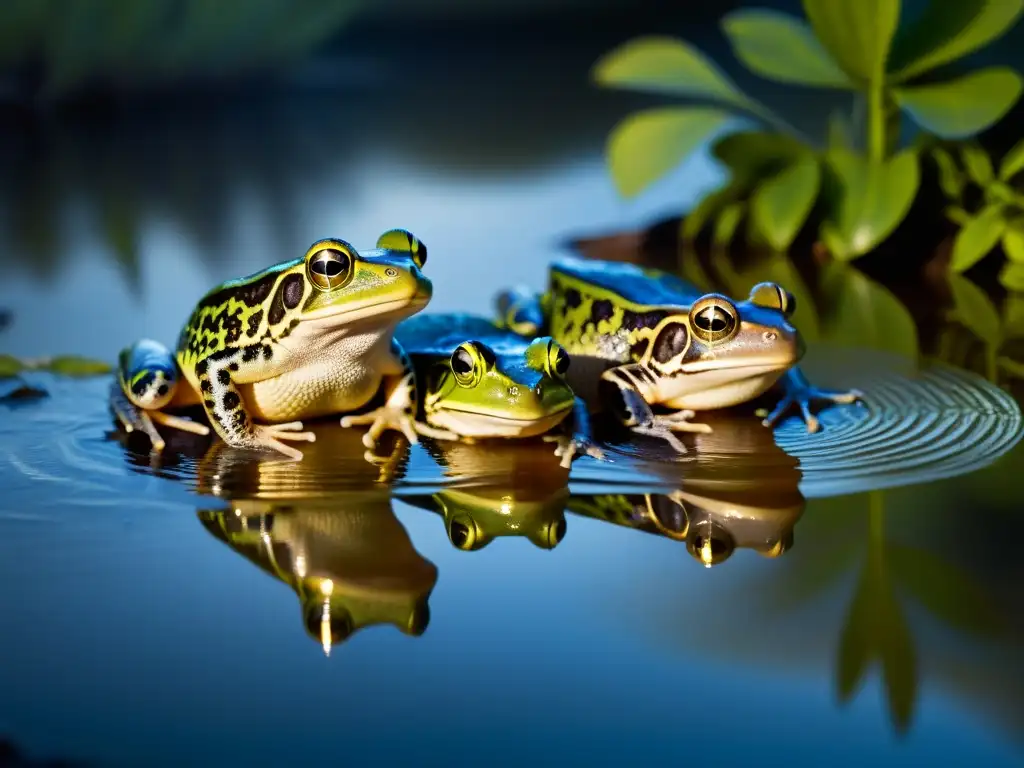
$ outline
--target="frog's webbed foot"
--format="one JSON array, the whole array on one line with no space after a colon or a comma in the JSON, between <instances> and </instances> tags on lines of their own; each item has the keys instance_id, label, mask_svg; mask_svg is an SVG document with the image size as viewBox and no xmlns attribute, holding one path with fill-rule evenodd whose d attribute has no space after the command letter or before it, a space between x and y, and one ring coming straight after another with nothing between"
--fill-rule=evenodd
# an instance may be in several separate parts
<instances>
[{"instance_id":1,"label":"frog's webbed foot","mask_svg":"<svg viewBox=\"0 0 1024 768\"><path fill-rule=\"evenodd\" d=\"M277 451L296 461L303 458L302 452L281 441L297 441L314 442L316 438L315 433L299 431L303 428L302 422L291 422L287 423L267 425L259 424L253 426L253 434L252 443L244 447L261 448Z\"/></svg>"},{"instance_id":2,"label":"frog's webbed foot","mask_svg":"<svg viewBox=\"0 0 1024 768\"><path fill-rule=\"evenodd\" d=\"M577 433L571 436L561 435L545 435L541 438L546 442L552 442L557 443L553 454L562 458L560 465L565 468L569 468L574 458L585 454L602 461L605 457L604 451L586 435Z\"/></svg>"},{"instance_id":3,"label":"frog's webbed foot","mask_svg":"<svg viewBox=\"0 0 1024 768\"><path fill-rule=\"evenodd\" d=\"M764 417L762 424L767 427L773 427L794 406L798 407L810 433L816 433L820 428L820 421L811 413L810 406L815 401L824 401L836 404L850 404L863 400L863 393L855 389L843 391L824 389L812 386L797 368L787 373L784 383L785 390L783 397L773 410Z\"/></svg>"},{"instance_id":4,"label":"frog's webbed foot","mask_svg":"<svg viewBox=\"0 0 1024 768\"><path fill-rule=\"evenodd\" d=\"M418 435L443 440L456 440L459 436L454 433L434 428L421 422L417 422L414 417L415 409L414 401L415 385L414 377L412 373L405 375L388 397L385 405L364 414L342 416L340 424L344 428L353 426L369 424L369 429L362 439L363 445L369 449L374 449L380 437L386 430L391 429L401 432L411 444L417 444L419 440Z\"/></svg>"}]
</instances>

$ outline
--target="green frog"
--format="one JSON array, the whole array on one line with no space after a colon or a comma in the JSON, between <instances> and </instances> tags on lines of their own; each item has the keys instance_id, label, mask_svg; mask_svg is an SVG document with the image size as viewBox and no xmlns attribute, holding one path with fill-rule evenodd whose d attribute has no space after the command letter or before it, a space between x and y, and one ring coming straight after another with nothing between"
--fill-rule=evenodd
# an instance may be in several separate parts
<instances>
[{"instance_id":1,"label":"green frog","mask_svg":"<svg viewBox=\"0 0 1024 768\"><path fill-rule=\"evenodd\" d=\"M571 361L564 348L548 336L527 340L510 331L499 329L490 320L463 314L422 314L400 323L395 337L413 360L419 386L418 416L443 439L467 442L492 438L525 438L543 435L546 441L557 443L555 454L562 456L562 465L568 468L574 456L585 453L601 459L604 453L591 441L588 408L564 380ZM571 434L552 434L552 430L563 427L571 423Z\"/></svg>"},{"instance_id":2,"label":"green frog","mask_svg":"<svg viewBox=\"0 0 1024 768\"><path fill-rule=\"evenodd\" d=\"M362 443L372 449L385 429L399 430L414 444L418 434L434 435L437 431L415 420L415 379L410 359L393 337L396 324L424 308L432 295L432 282L421 272L427 257L426 246L407 230L395 229L381 234L375 250L361 253L345 240L331 238L313 243L304 256L217 286L199 301L180 334L174 354L153 340L143 340L120 352L118 374L111 391L111 409L127 431L142 430L149 436L153 449L159 452L165 444L154 424L207 435L208 427L164 411L200 404L214 429L227 444L238 448L275 450L296 461L303 453L284 441L315 441L315 434L303 430L302 420L343 413L342 426L370 424ZM377 407L358 413L376 401Z\"/></svg>"},{"instance_id":3,"label":"green frog","mask_svg":"<svg viewBox=\"0 0 1024 768\"><path fill-rule=\"evenodd\" d=\"M547 333L567 350L576 367L585 358L594 371L600 402L610 404L622 423L634 432L663 439L678 453L687 451L674 432L710 433L710 425L691 421L698 411L726 408L751 401L781 383L783 394L777 406L763 420L764 426L774 426L791 408L798 408L811 433L821 428L809 406L817 400L848 404L861 400L861 391L833 391L812 386L797 366L806 349L801 336L789 321L796 307L794 297L779 285L765 282L753 286L747 299L739 302L717 293L704 294L685 281L670 274L625 263L566 257L555 260L550 267L548 290L540 296L518 287L497 296L497 325L524 336ZM656 414L653 407L668 411Z\"/></svg>"},{"instance_id":4,"label":"green frog","mask_svg":"<svg viewBox=\"0 0 1024 768\"><path fill-rule=\"evenodd\" d=\"M388 623L409 636L421 636L429 624L429 599L438 577L437 567L417 552L404 527L396 517L387 493L352 491L316 500L302 499L274 501L231 499L229 509L199 510L199 520L209 532L256 565L289 586L299 597L303 626L309 636L320 643L325 654L363 628Z\"/></svg>"}]
</instances>

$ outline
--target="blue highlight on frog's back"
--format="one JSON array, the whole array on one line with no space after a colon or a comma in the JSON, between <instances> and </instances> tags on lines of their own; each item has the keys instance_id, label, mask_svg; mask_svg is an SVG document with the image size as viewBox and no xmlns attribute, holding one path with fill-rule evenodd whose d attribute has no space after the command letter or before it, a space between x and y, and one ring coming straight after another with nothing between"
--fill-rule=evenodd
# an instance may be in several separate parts
<instances>
[{"instance_id":1,"label":"blue highlight on frog's back","mask_svg":"<svg viewBox=\"0 0 1024 768\"><path fill-rule=\"evenodd\" d=\"M177 367L172 354L164 345L149 339L142 339L123 351L119 357L121 379L131 392L141 395L162 373L162 381L169 385L177 379Z\"/></svg>"}]
</instances>

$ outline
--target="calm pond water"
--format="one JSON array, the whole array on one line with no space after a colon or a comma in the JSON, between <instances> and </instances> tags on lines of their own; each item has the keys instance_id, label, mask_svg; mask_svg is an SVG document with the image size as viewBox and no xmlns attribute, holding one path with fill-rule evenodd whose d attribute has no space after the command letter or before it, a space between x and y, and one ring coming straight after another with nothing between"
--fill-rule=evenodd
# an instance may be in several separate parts
<instances>
[{"instance_id":1,"label":"calm pond water","mask_svg":"<svg viewBox=\"0 0 1024 768\"><path fill-rule=\"evenodd\" d=\"M688 761L717 765L764 763L1019 765L1024 759L1024 633L1021 415L1014 399L976 375L941 365L915 365L889 350L817 344L808 353L807 370L822 385L863 387L869 405L829 409L820 435L807 437L792 418L771 434L748 411L719 415L683 461L668 464L649 443L612 444L611 463L581 459L567 475L545 444L481 446L391 444L391 459L377 467L364 461L357 434L324 422L302 465L243 459L220 446L182 439L159 461L115 433L103 400L108 381L27 377L49 397L0 403L0 659L0 737L31 758L61 758L99 765L336 765L340 764L503 765ZM631 102L588 89L581 74L604 45L541 47L531 77L506 64L459 76L398 57L366 70L387 87L238 104L163 105L35 125L4 124L3 230L0 234L0 307L11 314L0 351L29 356L71 352L109 359L133 337L173 340L196 298L214 283L293 255L329 233L366 247L392 225L410 228L430 246L435 311L488 312L493 292L512 283L543 286L546 263L572 235L632 229L685 206L719 176L702 154L635 203L617 198L601 156L606 131Z\"/></svg>"}]
</instances>

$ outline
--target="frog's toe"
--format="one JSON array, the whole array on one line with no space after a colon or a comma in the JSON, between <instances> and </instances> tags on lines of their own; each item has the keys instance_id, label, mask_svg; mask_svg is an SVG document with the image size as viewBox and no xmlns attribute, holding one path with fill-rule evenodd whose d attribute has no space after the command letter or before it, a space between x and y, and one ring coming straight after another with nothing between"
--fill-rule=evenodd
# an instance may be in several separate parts
<instances>
[{"instance_id":1,"label":"frog's toe","mask_svg":"<svg viewBox=\"0 0 1024 768\"><path fill-rule=\"evenodd\" d=\"M825 401L837 404L850 404L863 400L863 393L855 389L840 391L821 389L814 387L806 387L786 394L776 407L763 419L762 424L767 427L774 427L784 415L795 405L799 408L802 417L806 424L808 433L817 433L821 427L820 422L817 417L812 414L810 407L814 401Z\"/></svg>"},{"instance_id":2,"label":"frog's toe","mask_svg":"<svg viewBox=\"0 0 1024 768\"><path fill-rule=\"evenodd\" d=\"M414 427L417 433L422 436L437 440L450 441L455 441L460 440L460 436L456 433L451 431L436 428L421 422L414 422Z\"/></svg>"},{"instance_id":3,"label":"frog's toe","mask_svg":"<svg viewBox=\"0 0 1024 768\"><path fill-rule=\"evenodd\" d=\"M313 441L312 433L298 433L287 430L282 432L279 425L257 425L254 429L254 437L255 447L276 451L297 462L303 458L302 452L286 444L282 440L296 439ZM311 435L311 439L302 435Z\"/></svg>"},{"instance_id":4,"label":"frog's toe","mask_svg":"<svg viewBox=\"0 0 1024 768\"><path fill-rule=\"evenodd\" d=\"M380 437L387 429L392 429L402 432L411 444L417 444L419 440L416 431L414 420L406 411L386 407L382 407L369 413L342 417L340 426L345 427L367 424L371 425L362 439L363 445L369 449L375 448Z\"/></svg>"},{"instance_id":5,"label":"frog's toe","mask_svg":"<svg viewBox=\"0 0 1024 768\"><path fill-rule=\"evenodd\" d=\"M666 414L655 417L655 423L666 430L696 433L708 433L712 432L712 428L708 425L703 423L694 423L689 420L695 416L695 412L691 410L682 410L670 414Z\"/></svg>"},{"instance_id":6,"label":"frog's toe","mask_svg":"<svg viewBox=\"0 0 1024 768\"><path fill-rule=\"evenodd\" d=\"M655 422L655 424L648 426L640 425L633 427L633 431L639 434L662 439L674 450L678 453L686 453L688 452L685 446L673 433L672 429ZM707 426L705 425L689 425L692 426Z\"/></svg>"},{"instance_id":7,"label":"frog's toe","mask_svg":"<svg viewBox=\"0 0 1024 768\"><path fill-rule=\"evenodd\" d=\"M585 435L577 434L571 437L563 436L544 436L545 441L556 442L555 455L561 457L560 465L568 469L576 456L588 455L602 461L605 457L604 451Z\"/></svg>"}]
</instances>

